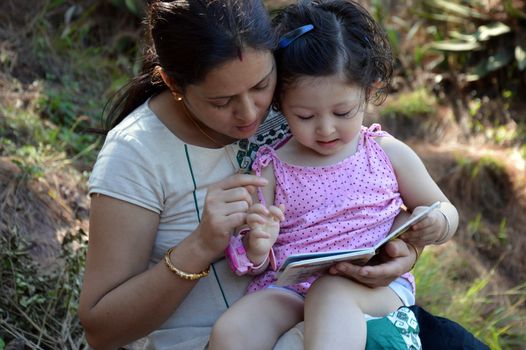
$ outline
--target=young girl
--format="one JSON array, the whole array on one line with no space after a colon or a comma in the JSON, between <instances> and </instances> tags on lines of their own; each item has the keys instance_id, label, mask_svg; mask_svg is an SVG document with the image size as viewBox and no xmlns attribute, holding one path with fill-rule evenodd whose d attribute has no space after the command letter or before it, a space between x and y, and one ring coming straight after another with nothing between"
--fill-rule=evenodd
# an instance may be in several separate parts
<instances>
[{"instance_id":1,"label":"young girl","mask_svg":"<svg viewBox=\"0 0 526 350\"><path fill-rule=\"evenodd\" d=\"M231 307L214 325L209 349L270 349L281 334L299 321L305 320L304 349L365 349L367 335L364 315L385 316L402 306L414 304L414 280L408 272L386 287L371 288L334 275L314 276L302 283L284 288L274 286L276 271L289 254L357 248L374 245L388 233L403 205L413 212L418 212L436 201L442 202L440 208L433 211L403 238L410 242L418 236L426 242L438 244L450 239L457 227L458 213L429 175L418 156L405 144L382 131L379 125L362 126L368 101L379 102L392 75L392 56L386 36L374 19L357 3L338 0L302 3L288 7L276 19L278 31L283 35L276 56L278 75L276 104L286 117L293 136L276 148L264 147L260 149L253 167L257 174L266 178L270 183L258 191L260 203L251 206L247 220L250 230L242 239L245 249L236 249L237 253L245 257L244 264L234 263L238 273L258 274L248 289L250 293Z\"/></svg>"}]
</instances>

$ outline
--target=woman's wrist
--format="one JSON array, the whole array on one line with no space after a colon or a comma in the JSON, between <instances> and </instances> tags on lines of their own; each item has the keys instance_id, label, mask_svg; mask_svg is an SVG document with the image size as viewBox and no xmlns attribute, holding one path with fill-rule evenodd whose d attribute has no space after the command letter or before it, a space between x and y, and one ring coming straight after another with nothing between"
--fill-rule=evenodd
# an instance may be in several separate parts
<instances>
[{"instance_id":1,"label":"woman's wrist","mask_svg":"<svg viewBox=\"0 0 526 350\"><path fill-rule=\"evenodd\" d=\"M424 249L424 247L421 247L420 249L414 244L410 242L405 242L408 247L410 251L414 251L415 258L413 263L409 271L413 270L420 256Z\"/></svg>"},{"instance_id":2,"label":"woman's wrist","mask_svg":"<svg viewBox=\"0 0 526 350\"><path fill-rule=\"evenodd\" d=\"M197 228L195 231L177 245L177 252L172 252L171 256L172 262L175 262L178 257L182 257L187 258L184 265L192 268L192 271L202 271L207 267L218 257L221 252L217 252L211 248L207 241L202 236ZM193 265L190 267L189 264Z\"/></svg>"},{"instance_id":3,"label":"woman's wrist","mask_svg":"<svg viewBox=\"0 0 526 350\"><path fill-rule=\"evenodd\" d=\"M172 253L176 250L176 246L169 248L166 252L164 256L164 260L167 268L177 276L182 279L187 280L193 281L207 276L210 270L210 265L202 271L196 272L192 272L184 271L173 264L172 259Z\"/></svg>"}]
</instances>

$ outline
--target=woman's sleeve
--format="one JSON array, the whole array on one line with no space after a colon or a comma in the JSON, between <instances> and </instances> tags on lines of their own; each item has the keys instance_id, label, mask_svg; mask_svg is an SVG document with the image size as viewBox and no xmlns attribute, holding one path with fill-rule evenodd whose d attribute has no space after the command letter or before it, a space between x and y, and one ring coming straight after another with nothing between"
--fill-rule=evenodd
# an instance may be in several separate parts
<instances>
[{"instance_id":1,"label":"woman's sleeve","mask_svg":"<svg viewBox=\"0 0 526 350\"><path fill-rule=\"evenodd\" d=\"M89 180L89 194L101 194L131 203L160 214L163 209L163 191L162 184L158 181L163 177L155 172L159 167L154 163L157 157L149 153L148 148L142 146L139 141L131 137L110 134L98 156Z\"/></svg>"}]
</instances>

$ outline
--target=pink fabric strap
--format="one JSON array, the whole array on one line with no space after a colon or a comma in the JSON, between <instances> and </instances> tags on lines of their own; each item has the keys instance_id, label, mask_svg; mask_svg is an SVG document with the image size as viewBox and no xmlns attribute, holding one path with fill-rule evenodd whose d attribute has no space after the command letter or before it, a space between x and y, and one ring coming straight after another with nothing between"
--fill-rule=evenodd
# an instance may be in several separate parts
<instances>
[{"instance_id":1,"label":"pink fabric strap","mask_svg":"<svg viewBox=\"0 0 526 350\"><path fill-rule=\"evenodd\" d=\"M271 249L266 259L260 265L254 265L248 257L242 239L245 233L249 232L249 229L244 229L239 234L231 236L229 244L225 251L226 260L231 269L236 275L240 276L248 274L251 275L256 275L265 271L269 263L274 272L277 269L276 264L276 260L273 249Z\"/></svg>"}]
</instances>

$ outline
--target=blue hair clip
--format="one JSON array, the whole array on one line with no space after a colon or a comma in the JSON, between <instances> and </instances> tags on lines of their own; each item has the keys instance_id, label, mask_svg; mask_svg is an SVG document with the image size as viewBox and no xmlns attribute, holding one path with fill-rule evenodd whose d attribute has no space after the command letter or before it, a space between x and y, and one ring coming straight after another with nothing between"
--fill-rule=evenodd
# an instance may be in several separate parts
<instances>
[{"instance_id":1,"label":"blue hair clip","mask_svg":"<svg viewBox=\"0 0 526 350\"><path fill-rule=\"evenodd\" d=\"M307 25L302 26L291 31L283 35L279 41L279 48L284 48L288 46L295 40L299 37L308 32L312 30L315 27L311 24L307 24Z\"/></svg>"}]
</instances>

